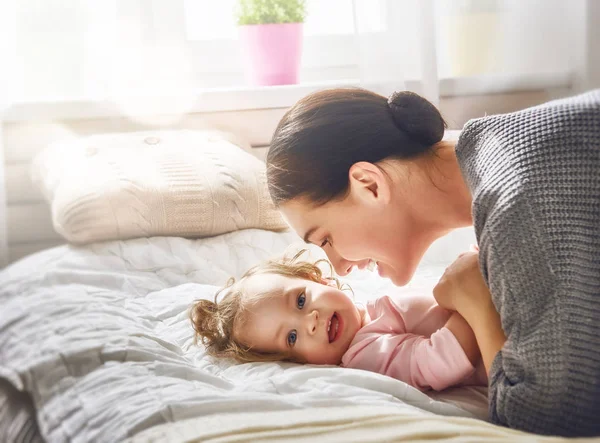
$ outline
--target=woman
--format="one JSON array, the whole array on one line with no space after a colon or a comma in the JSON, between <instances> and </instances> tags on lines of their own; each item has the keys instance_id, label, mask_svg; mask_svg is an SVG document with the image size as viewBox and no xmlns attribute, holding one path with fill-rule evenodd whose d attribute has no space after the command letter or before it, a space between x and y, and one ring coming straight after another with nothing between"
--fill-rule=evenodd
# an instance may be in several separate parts
<instances>
[{"instance_id":1,"label":"woman","mask_svg":"<svg viewBox=\"0 0 600 443\"><path fill-rule=\"evenodd\" d=\"M407 92L396 93L389 99L360 89L339 89L315 93L301 100L284 116L275 132L266 162L270 195L293 229L308 242L321 246L341 276L374 260L381 275L401 286L409 281L425 251L433 241L459 227L474 225L481 252L463 254L447 271L434 291L439 304L458 311L474 330L490 380L490 416L494 423L537 433L569 435L600 435L600 384L600 90L514 113L483 118L468 122L457 142L442 141L445 123L437 109L420 96Z\"/></svg>"}]
</instances>

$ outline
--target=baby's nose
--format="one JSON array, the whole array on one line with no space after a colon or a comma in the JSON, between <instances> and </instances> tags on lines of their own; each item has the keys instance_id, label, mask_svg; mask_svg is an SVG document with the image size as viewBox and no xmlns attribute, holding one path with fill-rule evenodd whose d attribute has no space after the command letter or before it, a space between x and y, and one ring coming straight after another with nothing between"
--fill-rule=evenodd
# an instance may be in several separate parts
<instances>
[{"instance_id":1,"label":"baby's nose","mask_svg":"<svg viewBox=\"0 0 600 443\"><path fill-rule=\"evenodd\" d=\"M317 310L313 310L308 316L307 323L308 334L313 335L318 331L319 314Z\"/></svg>"}]
</instances>

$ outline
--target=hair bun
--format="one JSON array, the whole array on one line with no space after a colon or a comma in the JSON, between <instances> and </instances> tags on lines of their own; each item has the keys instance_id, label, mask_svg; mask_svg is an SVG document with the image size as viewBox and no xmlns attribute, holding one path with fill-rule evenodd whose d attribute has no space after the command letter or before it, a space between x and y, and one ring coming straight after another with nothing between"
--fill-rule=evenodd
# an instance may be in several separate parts
<instances>
[{"instance_id":1,"label":"hair bun","mask_svg":"<svg viewBox=\"0 0 600 443\"><path fill-rule=\"evenodd\" d=\"M388 98L388 103L394 122L399 129L407 134L409 137L427 145L432 145L442 140L446 124L437 108L426 99L412 92L406 91L395 92Z\"/></svg>"}]
</instances>

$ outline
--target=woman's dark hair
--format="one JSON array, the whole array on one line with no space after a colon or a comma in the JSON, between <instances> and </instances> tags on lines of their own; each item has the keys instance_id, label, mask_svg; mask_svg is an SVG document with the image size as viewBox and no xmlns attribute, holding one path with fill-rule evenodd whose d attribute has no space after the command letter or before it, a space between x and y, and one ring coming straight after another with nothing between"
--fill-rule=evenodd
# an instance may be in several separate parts
<instances>
[{"instance_id":1,"label":"woman's dark hair","mask_svg":"<svg viewBox=\"0 0 600 443\"><path fill-rule=\"evenodd\" d=\"M300 100L284 116L275 130L267 157L267 175L269 191L273 202L278 206L298 197L305 197L317 205L345 196L348 189L348 171L354 163L362 161L373 163L390 158L408 159L419 156L431 150L432 146L442 139L446 124L436 107L419 95L406 91L396 92L388 99L376 93L357 88L353 89L335 89L316 92Z\"/></svg>"}]
</instances>

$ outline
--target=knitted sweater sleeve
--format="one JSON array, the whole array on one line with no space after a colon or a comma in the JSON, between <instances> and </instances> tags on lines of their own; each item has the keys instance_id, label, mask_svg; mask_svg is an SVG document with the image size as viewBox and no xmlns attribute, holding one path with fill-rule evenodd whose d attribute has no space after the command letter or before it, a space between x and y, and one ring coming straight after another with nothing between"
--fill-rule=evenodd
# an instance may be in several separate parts
<instances>
[{"instance_id":1,"label":"knitted sweater sleeve","mask_svg":"<svg viewBox=\"0 0 600 443\"><path fill-rule=\"evenodd\" d=\"M501 318L507 341L493 362L489 376L489 409L491 420L495 423L536 433L567 435L600 435L600 279L600 90L587 93L514 113L489 117L469 122L463 130L456 149L462 172L472 193L474 224L479 243L481 269Z\"/></svg>"},{"instance_id":2,"label":"knitted sweater sleeve","mask_svg":"<svg viewBox=\"0 0 600 443\"><path fill-rule=\"evenodd\" d=\"M513 428L542 433L561 432L554 422L565 399L565 381L560 381L562 371L568 366L564 328L568 326L561 318L559 299L564 295L551 266L553 259L541 227L528 221L537 219L528 202L516 200L497 213L493 213L480 239L480 262L507 335L507 342L494 359L489 376L489 414L492 422Z\"/></svg>"}]
</instances>

